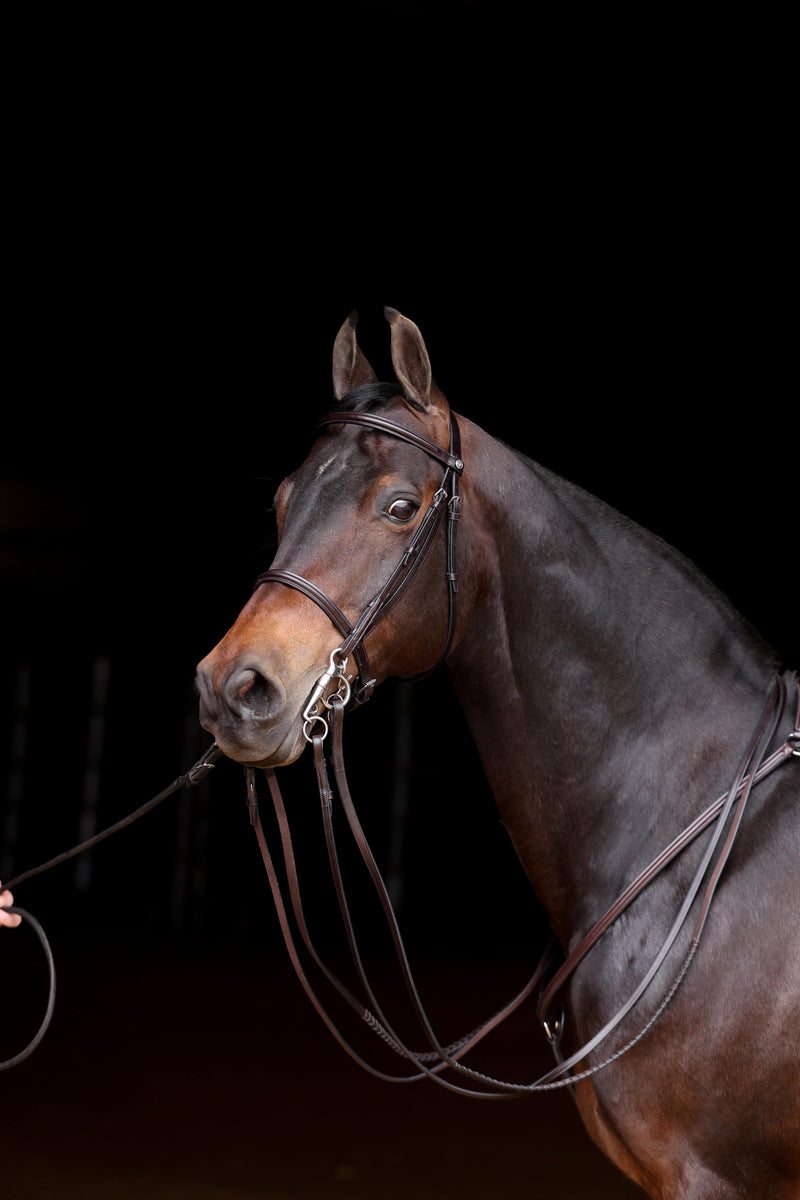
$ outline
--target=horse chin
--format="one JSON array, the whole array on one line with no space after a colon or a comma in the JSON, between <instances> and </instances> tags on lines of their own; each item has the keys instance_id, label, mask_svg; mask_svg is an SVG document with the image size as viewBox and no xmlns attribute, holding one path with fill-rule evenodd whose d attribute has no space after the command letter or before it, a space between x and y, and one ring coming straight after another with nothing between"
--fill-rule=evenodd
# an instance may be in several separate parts
<instances>
[{"instance_id":1,"label":"horse chin","mask_svg":"<svg viewBox=\"0 0 800 1200\"><path fill-rule=\"evenodd\" d=\"M303 719L299 717L276 746L272 737L265 737L261 747L255 737L244 742L229 738L220 732L216 738L217 744L226 756L245 767L264 769L288 766L299 758L307 744L303 731ZM267 743L273 744L271 749Z\"/></svg>"}]
</instances>

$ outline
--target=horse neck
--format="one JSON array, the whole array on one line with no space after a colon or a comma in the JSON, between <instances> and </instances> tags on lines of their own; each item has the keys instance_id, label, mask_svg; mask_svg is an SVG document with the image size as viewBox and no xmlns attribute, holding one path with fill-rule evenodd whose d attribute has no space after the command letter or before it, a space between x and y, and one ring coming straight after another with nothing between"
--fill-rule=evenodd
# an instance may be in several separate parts
<instances>
[{"instance_id":1,"label":"horse neck","mask_svg":"<svg viewBox=\"0 0 800 1200\"><path fill-rule=\"evenodd\" d=\"M675 551L586 493L514 454L465 422L464 553L462 572L471 605L468 626L448 664L503 820L559 935L566 940L618 892L659 850L726 787L760 709L773 667L767 651L719 593Z\"/></svg>"}]
</instances>

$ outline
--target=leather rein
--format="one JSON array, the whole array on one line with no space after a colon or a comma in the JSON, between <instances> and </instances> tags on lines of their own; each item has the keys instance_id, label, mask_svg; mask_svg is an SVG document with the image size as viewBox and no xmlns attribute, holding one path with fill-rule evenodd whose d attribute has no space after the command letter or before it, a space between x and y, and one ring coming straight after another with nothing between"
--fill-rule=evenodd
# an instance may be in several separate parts
<instances>
[{"instance_id":1,"label":"leather rein","mask_svg":"<svg viewBox=\"0 0 800 1200\"><path fill-rule=\"evenodd\" d=\"M544 988L555 939L550 942L532 977L518 994L480 1026L445 1048L437 1036L422 1004L388 892L355 811L346 778L342 751L343 697L334 693L329 702L335 792L331 787L323 734L312 731L311 738L329 863L353 963L368 1003L362 1003L326 966L313 945L305 918L288 818L274 770L265 770L279 832L289 904L285 900L261 821L254 769L246 769L247 802L287 951L300 984L329 1031L348 1054L369 1073L389 1082L410 1082L427 1077L447 1089L470 1097L498 1099L568 1087L602 1070L631 1049L656 1022L679 989L697 950L716 887L733 845L753 786L792 756L800 756L800 706L794 730L772 755L765 754L784 713L788 690L785 679L779 677L772 688L761 719L728 792L696 819L632 884L589 933ZM717 824L670 932L643 980L625 1004L590 1041L564 1061L557 1050L562 1028L551 1026L546 1015L554 997L602 934L657 874L713 822ZM359 953L339 861L334 828L334 806L337 792L345 819L371 879L385 917L412 1007L430 1047L423 1052L410 1050L381 1009ZM556 1053L557 1067L530 1084L499 1080L465 1066L460 1059L539 989L538 1014ZM654 978L683 927L709 869L710 873L687 953L668 992L645 1026L618 1050L596 1065L575 1074L574 1068L610 1034L636 1004ZM290 908L307 954L336 992L375 1034L411 1066L411 1074L393 1075L371 1065L350 1045L319 998L303 966L289 918ZM440 1076L449 1067L482 1089L456 1084Z\"/></svg>"},{"instance_id":2,"label":"leather rein","mask_svg":"<svg viewBox=\"0 0 800 1200\"><path fill-rule=\"evenodd\" d=\"M3 883L3 887L11 889L91 849L109 837L129 826L183 788L195 786L207 777L223 753L214 743L190 769L157 795L123 818L82 842L44 862L19 874ZM53 954L44 930L38 920L26 910L15 905L5 911L20 915L25 923L31 926L41 945L46 959L49 975L48 998L44 1015L37 1031L26 1046L19 1052L8 1059L0 1061L0 1072L24 1062L40 1044L51 1022L54 1010L56 989L56 974Z\"/></svg>"}]
</instances>

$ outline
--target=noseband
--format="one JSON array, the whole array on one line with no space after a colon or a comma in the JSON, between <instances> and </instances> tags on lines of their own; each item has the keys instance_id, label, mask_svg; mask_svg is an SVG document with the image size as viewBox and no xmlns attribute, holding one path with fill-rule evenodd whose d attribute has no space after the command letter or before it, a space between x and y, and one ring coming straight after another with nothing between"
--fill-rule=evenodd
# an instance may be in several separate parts
<instances>
[{"instance_id":1,"label":"noseband","mask_svg":"<svg viewBox=\"0 0 800 1200\"><path fill-rule=\"evenodd\" d=\"M338 605L315 584L290 570L270 569L258 576L255 587L265 583L277 582L296 589L317 603L345 639L331 654L328 670L321 675L304 711L304 735L310 743L314 729L320 726L324 737L329 727L323 709L331 710L330 697L336 694L346 705L352 693L357 703L365 703L370 697L376 684L364 645L365 638L402 597L425 560L444 518L448 516L446 538L446 577L448 592L448 623L443 647L435 663L415 679L430 674L438 667L449 651L455 627L458 574L456 566L456 528L461 506L459 483L464 464L461 458L460 433L455 415L450 413L450 450L446 451L432 441L376 414L341 411L322 417L317 427L339 424L359 425L380 432L417 447L445 467L441 483L398 564L382 588L372 599L353 626ZM351 654L358 667L353 687L346 670Z\"/></svg>"}]
</instances>

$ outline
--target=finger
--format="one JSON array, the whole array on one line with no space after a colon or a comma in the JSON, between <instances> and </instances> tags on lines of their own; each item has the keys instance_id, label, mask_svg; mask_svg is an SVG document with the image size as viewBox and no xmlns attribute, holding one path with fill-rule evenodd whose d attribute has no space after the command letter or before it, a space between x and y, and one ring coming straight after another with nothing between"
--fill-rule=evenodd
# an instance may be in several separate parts
<instances>
[{"instance_id":1,"label":"finger","mask_svg":"<svg viewBox=\"0 0 800 1200\"><path fill-rule=\"evenodd\" d=\"M7 889L0 892L0 925L4 925L8 927L17 927L21 922L21 917L17 914L3 911L14 904L13 894Z\"/></svg>"}]
</instances>

